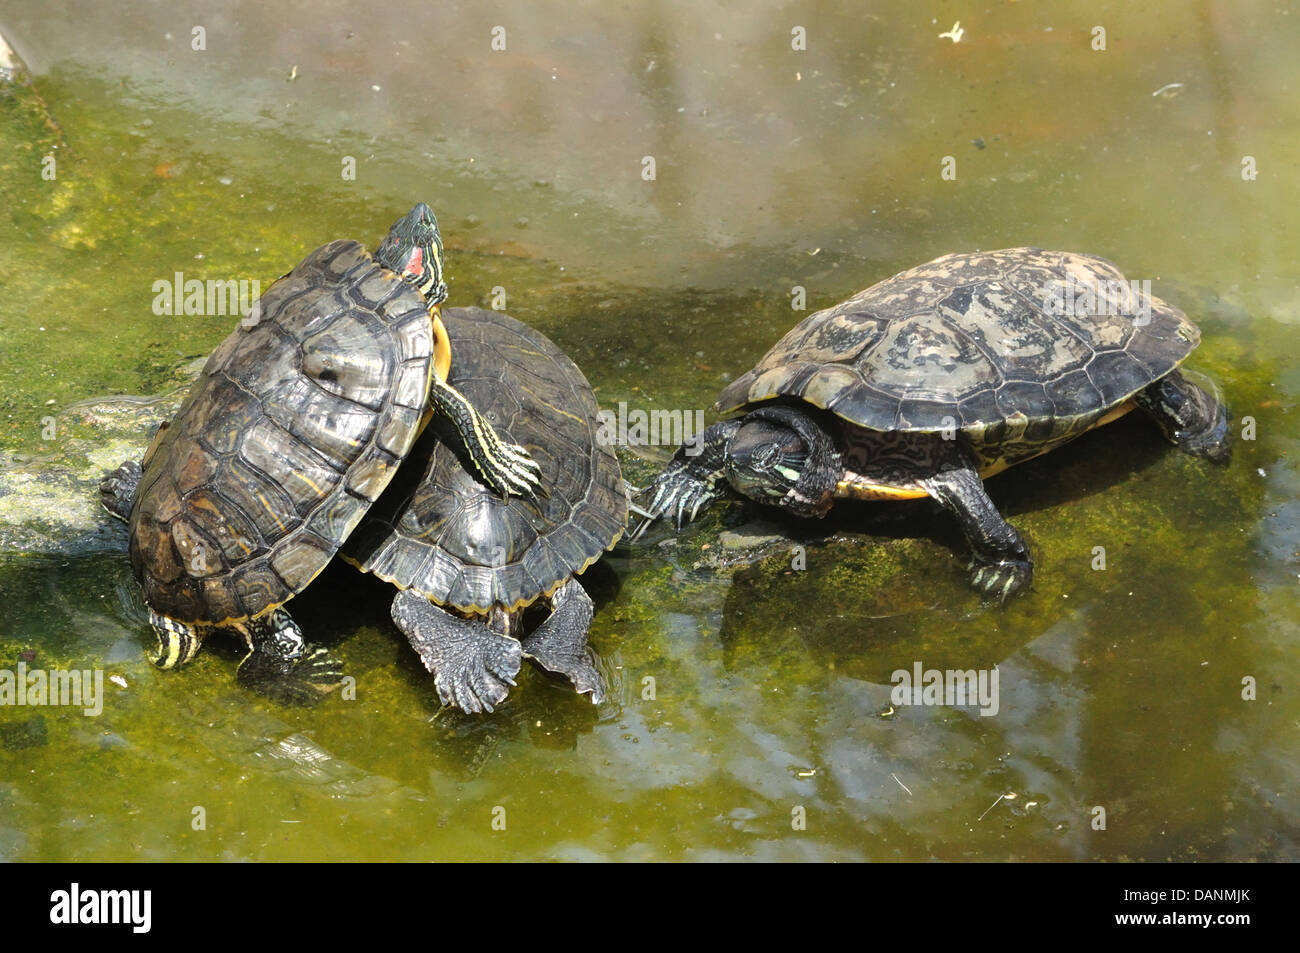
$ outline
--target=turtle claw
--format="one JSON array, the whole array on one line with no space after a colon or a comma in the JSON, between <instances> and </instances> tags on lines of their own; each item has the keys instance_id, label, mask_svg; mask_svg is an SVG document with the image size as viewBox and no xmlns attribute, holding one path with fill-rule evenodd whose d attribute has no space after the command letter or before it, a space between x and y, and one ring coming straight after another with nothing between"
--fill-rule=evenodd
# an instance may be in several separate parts
<instances>
[{"instance_id":1,"label":"turtle claw","mask_svg":"<svg viewBox=\"0 0 1300 953\"><path fill-rule=\"evenodd\" d=\"M493 664L485 662L481 668L471 668L458 676L460 680L456 681L445 669L435 676L435 686L441 703L445 706L453 706L466 713L473 714L486 712L491 713L507 696L510 688L516 685L514 678Z\"/></svg>"},{"instance_id":2,"label":"turtle claw","mask_svg":"<svg viewBox=\"0 0 1300 953\"><path fill-rule=\"evenodd\" d=\"M502 445L504 452L510 459L516 473L527 481L537 482L540 477L541 470L540 466L531 456L527 449L520 445L507 443Z\"/></svg>"},{"instance_id":3,"label":"turtle claw","mask_svg":"<svg viewBox=\"0 0 1300 953\"><path fill-rule=\"evenodd\" d=\"M507 500L511 495L522 496L534 496L543 495L540 477L541 468L524 447L515 444L501 443L499 449L502 466L491 474L484 474L492 489Z\"/></svg>"},{"instance_id":4,"label":"turtle claw","mask_svg":"<svg viewBox=\"0 0 1300 953\"><path fill-rule=\"evenodd\" d=\"M629 500L628 505L629 512L644 519L653 519L653 514L649 511Z\"/></svg>"},{"instance_id":5,"label":"turtle claw","mask_svg":"<svg viewBox=\"0 0 1300 953\"><path fill-rule=\"evenodd\" d=\"M642 518L640 522L636 527L627 537L627 541L629 544L638 542L647 529L658 518L651 512L638 513Z\"/></svg>"},{"instance_id":6,"label":"turtle claw","mask_svg":"<svg viewBox=\"0 0 1300 953\"><path fill-rule=\"evenodd\" d=\"M710 499L712 494L707 484L693 479L687 479L679 482L669 503L670 508L675 506L675 516L676 530L680 533L684 526L695 519L699 511Z\"/></svg>"},{"instance_id":7,"label":"turtle claw","mask_svg":"<svg viewBox=\"0 0 1300 953\"><path fill-rule=\"evenodd\" d=\"M652 485L637 492L644 493L654 490L654 494L646 508L642 509L638 507L636 511L642 516L642 520L629 537L629 542L635 542L641 538L649 527L664 514L663 499L668 487L658 478Z\"/></svg>"},{"instance_id":8,"label":"turtle claw","mask_svg":"<svg viewBox=\"0 0 1300 953\"><path fill-rule=\"evenodd\" d=\"M707 502L708 498L707 493L699 493L695 495L691 508L688 522L694 521L701 507Z\"/></svg>"},{"instance_id":9,"label":"turtle claw","mask_svg":"<svg viewBox=\"0 0 1300 953\"><path fill-rule=\"evenodd\" d=\"M344 676L342 662L321 646L310 646L307 654L295 666L294 673L297 678L315 687L322 693L332 690L340 684Z\"/></svg>"},{"instance_id":10,"label":"turtle claw","mask_svg":"<svg viewBox=\"0 0 1300 953\"><path fill-rule=\"evenodd\" d=\"M687 523L693 521L702 507L710 501L715 494L709 482L699 479L688 472L685 466L673 463L643 492L654 491L647 509L645 518L631 538L638 539L651 523L670 513L679 533Z\"/></svg>"},{"instance_id":11,"label":"turtle claw","mask_svg":"<svg viewBox=\"0 0 1300 953\"><path fill-rule=\"evenodd\" d=\"M683 493L677 500L676 506L675 527L679 534L689 520L686 516L686 510L690 500L687 494Z\"/></svg>"},{"instance_id":12,"label":"turtle claw","mask_svg":"<svg viewBox=\"0 0 1300 953\"><path fill-rule=\"evenodd\" d=\"M1032 580L1033 564L1029 559L1002 559L992 562L972 562L971 586L983 596L996 599L999 604L1005 604L1008 599L1026 589Z\"/></svg>"},{"instance_id":13,"label":"turtle claw","mask_svg":"<svg viewBox=\"0 0 1300 953\"><path fill-rule=\"evenodd\" d=\"M522 653L519 641L495 633L482 623L459 618L437 607L413 591L405 590L398 594L392 605L392 617L419 655L426 669L434 675L434 682L441 704L456 707L467 713L492 712L507 696L521 665Z\"/></svg>"}]
</instances>

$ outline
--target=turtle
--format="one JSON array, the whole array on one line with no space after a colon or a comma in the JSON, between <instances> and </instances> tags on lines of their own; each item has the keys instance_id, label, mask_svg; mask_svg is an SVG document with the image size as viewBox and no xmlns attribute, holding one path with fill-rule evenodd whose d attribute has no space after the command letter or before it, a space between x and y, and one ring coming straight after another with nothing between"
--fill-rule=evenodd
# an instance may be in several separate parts
<instances>
[{"instance_id":1,"label":"turtle","mask_svg":"<svg viewBox=\"0 0 1300 953\"><path fill-rule=\"evenodd\" d=\"M799 322L755 366L722 389L714 409L727 417L684 446L648 487L650 514L633 536L664 514L675 514L678 529L729 488L744 496L805 517L824 517L837 500L903 500L930 497L959 521L972 553L971 582L975 590L1003 601L1030 585L1034 564L1022 536L999 514L982 481L1013 465L1038 456L1140 407L1171 442L1193 455L1221 464L1230 457L1227 412L1213 384L1201 388L1178 368L1200 341L1200 331L1181 310L1132 286L1112 262L1090 255L1022 247L986 252L949 254L893 276Z\"/></svg>"},{"instance_id":2,"label":"turtle","mask_svg":"<svg viewBox=\"0 0 1300 953\"><path fill-rule=\"evenodd\" d=\"M110 513L130 523L129 555L160 644L154 664L167 670L190 661L211 629L226 628L240 634L249 650L236 673L240 682L292 701L306 701L338 684L338 665L308 642L283 606L321 571L383 490L432 415L449 420L448 438L457 440L481 478L500 477L493 491L532 492L538 469L523 449L503 442L465 399L443 382L452 359L437 305L446 297L441 236L431 209L421 202L395 223L375 254L355 240L335 240L313 251L293 270L271 285L235 331L214 350L176 415L159 429L141 462L128 461L101 482L101 501Z\"/></svg>"},{"instance_id":3,"label":"turtle","mask_svg":"<svg viewBox=\"0 0 1300 953\"><path fill-rule=\"evenodd\" d=\"M429 425L391 486L369 510L340 553L342 559L399 587L390 614L431 674L441 703L472 713L490 712L504 700L525 657L566 678L597 705L606 697L605 683L586 641L595 608L577 576L617 542L627 526L629 500L617 458L601 434L597 401L583 373L556 345L539 332L502 313L467 307L443 313L455 359L448 379L509 439L527 448L540 466L542 493L500 499L484 486L441 420ZM525 637L525 608L540 600L549 600L550 614Z\"/></svg>"}]
</instances>

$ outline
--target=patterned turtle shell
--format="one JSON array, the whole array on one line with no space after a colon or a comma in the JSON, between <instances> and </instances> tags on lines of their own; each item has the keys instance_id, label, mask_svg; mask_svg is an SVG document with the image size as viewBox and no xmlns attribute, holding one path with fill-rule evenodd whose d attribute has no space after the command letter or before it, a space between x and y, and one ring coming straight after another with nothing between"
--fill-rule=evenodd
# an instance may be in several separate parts
<instances>
[{"instance_id":1,"label":"patterned turtle shell","mask_svg":"<svg viewBox=\"0 0 1300 953\"><path fill-rule=\"evenodd\" d=\"M428 306L416 288L382 265L360 243L344 240L324 245L266 291L256 310L214 351L177 415L157 434L143 461L143 473L130 518L130 557L149 606L181 622L221 624L261 615L299 593L324 567L390 481L418 434L433 371L434 330Z\"/></svg>"},{"instance_id":2,"label":"patterned turtle shell","mask_svg":"<svg viewBox=\"0 0 1300 953\"><path fill-rule=\"evenodd\" d=\"M507 316L475 308L442 311L454 358L448 381L480 410L502 437L525 447L540 466L544 498L512 496L505 500L484 487L449 444L443 423L435 418L417 444L406 465L345 546L342 558L402 588L410 588L439 604L467 613L484 614L494 607L515 611L546 595L599 558L625 531L628 499L616 455L600 441L597 402L583 373L555 344L535 330Z\"/></svg>"},{"instance_id":3,"label":"patterned turtle shell","mask_svg":"<svg viewBox=\"0 0 1300 953\"><path fill-rule=\"evenodd\" d=\"M978 444L1038 443L1066 430L1084 429L1177 366L1199 344L1199 331L1179 309L1151 296L1149 316L1121 272L1107 260L1091 256L1025 247L982 253L947 255L884 280L836 306L811 315L790 331L749 371L724 388L715 407L722 413L778 397L798 398L875 431L938 432L954 426Z\"/></svg>"}]
</instances>

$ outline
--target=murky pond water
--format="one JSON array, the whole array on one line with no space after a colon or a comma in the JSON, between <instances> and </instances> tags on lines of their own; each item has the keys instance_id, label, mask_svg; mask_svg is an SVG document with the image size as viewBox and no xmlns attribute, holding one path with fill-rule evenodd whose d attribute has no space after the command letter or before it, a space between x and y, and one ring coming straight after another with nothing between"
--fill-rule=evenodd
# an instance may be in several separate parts
<instances>
[{"instance_id":1,"label":"murky pond water","mask_svg":"<svg viewBox=\"0 0 1300 953\"><path fill-rule=\"evenodd\" d=\"M448 243L453 304L495 303L552 337L586 371L604 407L703 409L796 321L791 289L805 287L810 311L942 252L1034 244L1102 254L1188 312L1205 336L1188 365L1218 380L1240 428L1255 421L1226 470L1178 454L1136 415L990 481L991 496L1028 538L1038 565L1033 591L1001 609L967 590L958 531L928 503L844 505L822 524L782 522L739 502L717 507L677 538L662 530L615 552L583 577L598 606L591 637L611 676L612 700L597 709L530 670L499 712L477 719L440 712L431 681L388 618L389 587L336 565L293 603L300 624L342 658L358 692L305 710L278 706L235 685L236 645L215 637L187 670L157 672L119 527L0 553L0 668L101 668L104 711L0 707L0 858L21 860L186 859L1296 859L1300 852L1295 648L1300 630L1297 325L1300 321L1299 13L1276 3L999 3L968 11L947 3L803 4L578 4L544 14L527 3L408 5L388 21L341 2L283 11L193 2L122 15L98 3L3 1L0 30L29 62L54 128L27 92L0 97L0 466L30 473L101 432L68 409L81 400L169 391L231 328L233 318L155 315L153 282L174 277L272 280L329 238L375 240L416 199L435 206ZM918 663L936 669L998 669L999 709L892 706L890 674ZM672 448L625 451L628 479L647 481ZM763 540L760 559L729 565L751 536Z\"/></svg>"}]
</instances>

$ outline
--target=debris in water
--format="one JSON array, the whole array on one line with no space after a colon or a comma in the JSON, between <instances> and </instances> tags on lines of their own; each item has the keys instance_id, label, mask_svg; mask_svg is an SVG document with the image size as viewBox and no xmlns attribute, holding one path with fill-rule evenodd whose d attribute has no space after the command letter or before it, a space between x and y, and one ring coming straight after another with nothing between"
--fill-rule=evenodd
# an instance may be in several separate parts
<instances>
[{"instance_id":1,"label":"debris in water","mask_svg":"<svg viewBox=\"0 0 1300 953\"><path fill-rule=\"evenodd\" d=\"M950 38L954 44L959 43L965 31L961 28L960 21L956 21L952 29L944 33L938 34L939 38Z\"/></svg>"}]
</instances>

